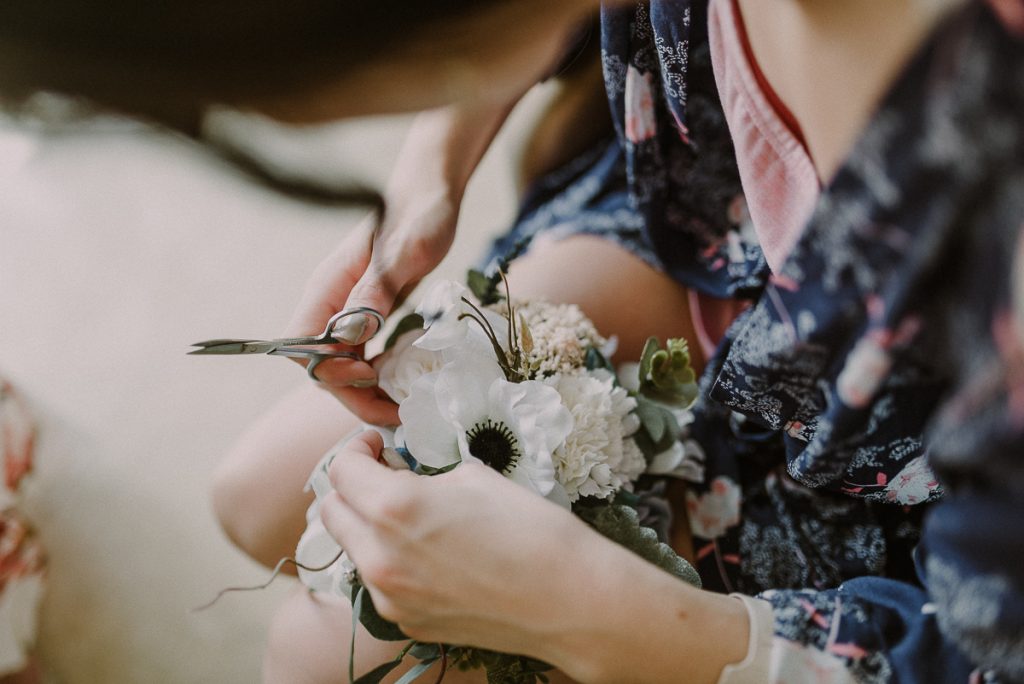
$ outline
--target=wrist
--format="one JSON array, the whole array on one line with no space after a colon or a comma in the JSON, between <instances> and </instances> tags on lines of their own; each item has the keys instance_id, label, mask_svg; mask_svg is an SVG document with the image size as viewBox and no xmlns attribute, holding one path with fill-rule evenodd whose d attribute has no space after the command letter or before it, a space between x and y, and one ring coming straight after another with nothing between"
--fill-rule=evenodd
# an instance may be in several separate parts
<instances>
[{"instance_id":1,"label":"wrist","mask_svg":"<svg viewBox=\"0 0 1024 684\"><path fill-rule=\"evenodd\" d=\"M562 603L565 607L564 618L547 636L538 655L577 680L593 684L633 682L692 682L696 684L716 684L725 666L740 661L747 655L750 629L748 613L742 601L694 588L588 529L591 539L581 540L581 546L567 560L574 565L577 582ZM580 567L587 574L580 578Z\"/></svg>"}]
</instances>

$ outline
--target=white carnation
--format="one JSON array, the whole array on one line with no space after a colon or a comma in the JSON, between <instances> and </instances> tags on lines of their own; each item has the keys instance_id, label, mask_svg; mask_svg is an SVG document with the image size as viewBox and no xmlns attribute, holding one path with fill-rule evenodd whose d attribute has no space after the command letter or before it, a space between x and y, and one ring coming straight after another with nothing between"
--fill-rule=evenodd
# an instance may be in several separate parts
<instances>
[{"instance_id":1,"label":"white carnation","mask_svg":"<svg viewBox=\"0 0 1024 684\"><path fill-rule=\"evenodd\" d=\"M557 479L563 486L572 502L586 495L608 499L621 489L631 490L633 483L645 470L646 462L642 452L631 437L639 427L639 420L633 412L637 404L624 388L615 386L612 375L606 371L600 371L557 374L543 380L558 391L574 419L574 427L562 446L553 453Z\"/></svg>"}]
</instances>

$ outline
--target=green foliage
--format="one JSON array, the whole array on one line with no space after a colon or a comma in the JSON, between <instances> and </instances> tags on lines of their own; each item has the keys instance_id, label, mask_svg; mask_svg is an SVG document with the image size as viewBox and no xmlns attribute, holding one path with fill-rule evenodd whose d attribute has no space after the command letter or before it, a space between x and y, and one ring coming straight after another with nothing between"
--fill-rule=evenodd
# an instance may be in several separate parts
<instances>
[{"instance_id":1,"label":"green foliage","mask_svg":"<svg viewBox=\"0 0 1024 684\"><path fill-rule=\"evenodd\" d=\"M409 654L420 660L426 660L439 659L442 653L440 644L430 643L413 642L409 650Z\"/></svg>"},{"instance_id":2,"label":"green foliage","mask_svg":"<svg viewBox=\"0 0 1024 684\"><path fill-rule=\"evenodd\" d=\"M584 507L574 512L601 534L669 573L697 587L701 586L700 578L692 566L667 545L658 541L656 533L649 528L641 526L637 512L632 508L620 505Z\"/></svg>"},{"instance_id":3,"label":"green foliage","mask_svg":"<svg viewBox=\"0 0 1024 684\"><path fill-rule=\"evenodd\" d=\"M456 462L445 466L441 468L436 468L420 463L417 466L416 470L417 474L428 476L432 476L444 474L455 469L460 463Z\"/></svg>"},{"instance_id":4,"label":"green foliage","mask_svg":"<svg viewBox=\"0 0 1024 684\"><path fill-rule=\"evenodd\" d=\"M357 581L352 586L353 610L361 623L374 638L385 641L400 641L410 639L400 629L398 625L380 616L374 606L370 593Z\"/></svg>"},{"instance_id":5,"label":"green foliage","mask_svg":"<svg viewBox=\"0 0 1024 684\"><path fill-rule=\"evenodd\" d=\"M542 661L523 656L508 654L482 649L461 647L449 650L449 659L462 671L481 669L485 670L488 684L536 684L537 681L547 683L548 679L544 673L554 669L550 665Z\"/></svg>"},{"instance_id":6,"label":"green foliage","mask_svg":"<svg viewBox=\"0 0 1024 684\"><path fill-rule=\"evenodd\" d=\"M416 665L407 672L398 682L403 683L412 682L423 674L442 658L441 646L437 644L429 644L417 642L410 642L398 655L395 659L377 667L352 682L352 684L378 684L403 662L407 654L419 661Z\"/></svg>"},{"instance_id":7,"label":"green foliage","mask_svg":"<svg viewBox=\"0 0 1024 684\"><path fill-rule=\"evenodd\" d=\"M385 343L385 350L391 349L400 337L407 332L417 329L422 329L424 325L424 319L419 314L411 313L401 319Z\"/></svg>"},{"instance_id":8,"label":"green foliage","mask_svg":"<svg viewBox=\"0 0 1024 684\"><path fill-rule=\"evenodd\" d=\"M476 269L470 270L467 275L467 286L482 305L487 306L502 300L504 296L499 287L502 282L502 273L508 273L511 262L523 254L527 249L532 238L526 237L518 240L507 253L498 259L494 273L490 276Z\"/></svg>"},{"instance_id":9,"label":"green foliage","mask_svg":"<svg viewBox=\"0 0 1024 684\"><path fill-rule=\"evenodd\" d=\"M500 270L490 277L478 270L472 269L467 272L467 286L480 303L486 306L494 303L503 298L499 290L501 279Z\"/></svg>"},{"instance_id":10,"label":"green foliage","mask_svg":"<svg viewBox=\"0 0 1024 684\"><path fill-rule=\"evenodd\" d=\"M615 371L611 362L595 347L588 347L586 351L585 362L587 370L593 370L601 368L606 369L614 375Z\"/></svg>"},{"instance_id":11,"label":"green foliage","mask_svg":"<svg viewBox=\"0 0 1024 684\"><path fill-rule=\"evenodd\" d=\"M695 373L690 365L690 356L686 340L679 338L668 339L665 348L661 348L659 340L655 337L650 337L646 343L640 362L639 376L640 384L640 394L670 406L680 408L689 408L697 398L698 392Z\"/></svg>"},{"instance_id":12,"label":"green foliage","mask_svg":"<svg viewBox=\"0 0 1024 684\"><path fill-rule=\"evenodd\" d=\"M634 411L641 423L641 427L633 436L634 441L644 454L649 462L658 454L670 448L674 442L678 440L680 435L680 427L674 415L665 405L647 398L642 395L636 395L637 407Z\"/></svg>"}]
</instances>

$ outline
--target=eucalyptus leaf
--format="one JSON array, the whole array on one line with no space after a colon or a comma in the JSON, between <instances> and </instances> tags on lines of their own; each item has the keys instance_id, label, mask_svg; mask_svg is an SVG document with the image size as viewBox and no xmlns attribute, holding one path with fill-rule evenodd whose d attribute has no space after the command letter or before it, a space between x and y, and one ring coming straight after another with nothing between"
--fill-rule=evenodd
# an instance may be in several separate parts
<instances>
[{"instance_id":1,"label":"eucalyptus leaf","mask_svg":"<svg viewBox=\"0 0 1024 684\"><path fill-rule=\"evenodd\" d=\"M630 507L619 505L610 505L602 507L583 508L575 512L598 532L669 573L697 587L701 586L700 578L692 566L669 546L658 541L657 535L654 530L641 526L637 512Z\"/></svg>"},{"instance_id":2,"label":"eucalyptus leaf","mask_svg":"<svg viewBox=\"0 0 1024 684\"><path fill-rule=\"evenodd\" d=\"M424 325L424 319L418 313L412 313L403 317L396 326L388 338L385 344L385 350L391 349L400 337L407 332L418 329L422 329Z\"/></svg>"},{"instance_id":3,"label":"eucalyptus leaf","mask_svg":"<svg viewBox=\"0 0 1024 684\"><path fill-rule=\"evenodd\" d=\"M660 342L657 337L651 336L647 340L641 355L638 369L639 379L641 386L649 380L653 356L660 349Z\"/></svg>"},{"instance_id":4,"label":"eucalyptus leaf","mask_svg":"<svg viewBox=\"0 0 1024 684\"><path fill-rule=\"evenodd\" d=\"M641 395L636 395L637 407L634 412L640 420L642 426L632 437L649 462L659 454L670 448L680 437L681 429L673 413L664 405Z\"/></svg>"},{"instance_id":5,"label":"eucalyptus leaf","mask_svg":"<svg viewBox=\"0 0 1024 684\"><path fill-rule=\"evenodd\" d=\"M409 649L409 654L419 660L436 659L441 657L441 645L434 643L427 643L417 642Z\"/></svg>"},{"instance_id":6,"label":"eucalyptus leaf","mask_svg":"<svg viewBox=\"0 0 1024 684\"><path fill-rule=\"evenodd\" d=\"M410 639L400 629L398 625L380 616L373 605L372 596L361 584L356 583L352 585L353 610L362 626L376 639L386 641L401 641Z\"/></svg>"},{"instance_id":7,"label":"eucalyptus leaf","mask_svg":"<svg viewBox=\"0 0 1024 684\"><path fill-rule=\"evenodd\" d=\"M668 421L671 417L670 413L661 406L642 396L638 396L635 413L640 420L642 426L655 444L661 443L668 429Z\"/></svg>"}]
</instances>

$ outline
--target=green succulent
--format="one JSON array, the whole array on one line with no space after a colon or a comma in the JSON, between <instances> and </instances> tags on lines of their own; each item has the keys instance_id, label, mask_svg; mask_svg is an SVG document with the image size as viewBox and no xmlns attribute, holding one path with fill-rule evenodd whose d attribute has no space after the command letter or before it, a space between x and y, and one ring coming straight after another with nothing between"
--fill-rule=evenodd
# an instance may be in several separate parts
<instances>
[{"instance_id":1,"label":"green succulent","mask_svg":"<svg viewBox=\"0 0 1024 684\"><path fill-rule=\"evenodd\" d=\"M698 392L695 373L690 364L690 356L687 340L680 338L673 338L668 340L663 349L655 336L647 340L641 359L639 373L640 393L647 397L671 406L681 408L690 408L697 398Z\"/></svg>"}]
</instances>

